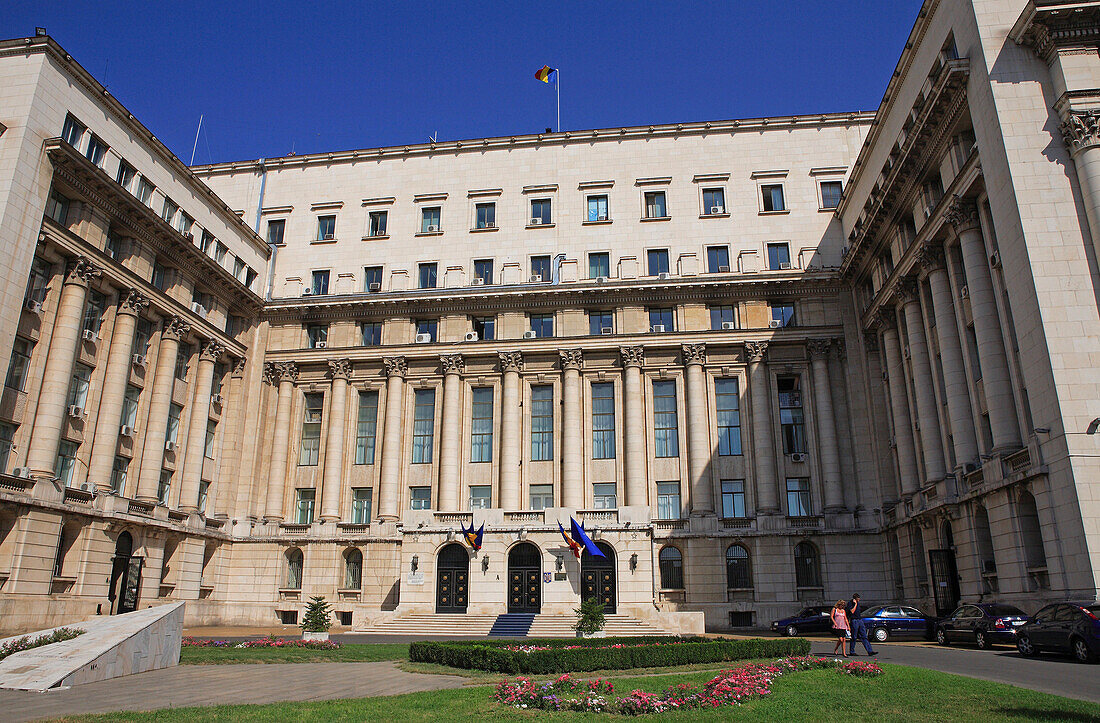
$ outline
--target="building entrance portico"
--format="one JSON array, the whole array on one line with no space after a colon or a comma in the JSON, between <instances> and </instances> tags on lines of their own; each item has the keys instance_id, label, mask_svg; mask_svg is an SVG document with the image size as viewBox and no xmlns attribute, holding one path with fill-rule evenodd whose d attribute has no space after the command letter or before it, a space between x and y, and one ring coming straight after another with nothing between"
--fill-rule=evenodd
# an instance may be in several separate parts
<instances>
[{"instance_id":1,"label":"building entrance portico","mask_svg":"<svg viewBox=\"0 0 1100 723\"><path fill-rule=\"evenodd\" d=\"M459 544L448 544L441 549L437 557L437 576L436 613L466 613L469 601L469 557L465 547Z\"/></svg>"},{"instance_id":2,"label":"building entrance portico","mask_svg":"<svg viewBox=\"0 0 1100 723\"><path fill-rule=\"evenodd\" d=\"M540 550L532 543L522 542L512 547L508 554L508 612L536 614L541 611L541 590L542 586L541 555Z\"/></svg>"}]
</instances>

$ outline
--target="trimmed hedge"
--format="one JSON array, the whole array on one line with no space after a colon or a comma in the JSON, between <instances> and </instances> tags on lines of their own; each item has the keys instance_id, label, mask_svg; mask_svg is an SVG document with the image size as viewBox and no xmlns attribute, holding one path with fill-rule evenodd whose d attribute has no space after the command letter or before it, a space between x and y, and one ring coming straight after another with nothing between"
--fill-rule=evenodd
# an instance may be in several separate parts
<instances>
[{"instance_id":1,"label":"trimmed hedge","mask_svg":"<svg viewBox=\"0 0 1100 723\"><path fill-rule=\"evenodd\" d=\"M453 667L511 674L550 674L669 666L803 655L809 654L810 641L799 638L751 639L696 638L607 638L582 640L531 640L527 644L548 645L551 649L526 652L507 650L505 646L522 644L518 641L416 642L410 645L409 655L410 661L435 663ZM617 648L604 647L618 644L641 646ZM582 646L575 649L563 649L574 645Z\"/></svg>"}]
</instances>

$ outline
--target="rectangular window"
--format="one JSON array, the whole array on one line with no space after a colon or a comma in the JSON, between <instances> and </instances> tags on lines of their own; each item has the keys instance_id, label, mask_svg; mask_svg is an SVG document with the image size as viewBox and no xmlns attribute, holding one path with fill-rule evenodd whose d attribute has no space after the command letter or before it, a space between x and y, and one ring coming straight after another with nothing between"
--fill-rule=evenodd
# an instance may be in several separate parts
<instances>
[{"instance_id":1,"label":"rectangular window","mask_svg":"<svg viewBox=\"0 0 1100 723\"><path fill-rule=\"evenodd\" d=\"M333 215L318 216L318 227L316 240L321 241L328 241L335 240L336 216Z\"/></svg>"},{"instance_id":2,"label":"rectangular window","mask_svg":"<svg viewBox=\"0 0 1100 723\"><path fill-rule=\"evenodd\" d=\"M843 186L841 181L822 181L820 185L821 193L821 209L834 209L838 208L843 192Z\"/></svg>"},{"instance_id":3,"label":"rectangular window","mask_svg":"<svg viewBox=\"0 0 1100 723\"><path fill-rule=\"evenodd\" d=\"M278 246L284 244L285 223L285 219L278 219L268 221L267 236L267 244Z\"/></svg>"},{"instance_id":4,"label":"rectangular window","mask_svg":"<svg viewBox=\"0 0 1100 723\"><path fill-rule=\"evenodd\" d=\"M105 244L105 251L111 259L121 262L123 259L124 241L113 233L109 232Z\"/></svg>"},{"instance_id":5,"label":"rectangular window","mask_svg":"<svg viewBox=\"0 0 1100 723\"><path fill-rule=\"evenodd\" d=\"M791 517L802 517L811 516L812 512L809 482L808 478L787 478L786 482L787 500L787 514Z\"/></svg>"},{"instance_id":6,"label":"rectangular window","mask_svg":"<svg viewBox=\"0 0 1100 723\"><path fill-rule=\"evenodd\" d=\"M471 485L469 489L470 493L469 506L470 511L479 509L483 510L491 508L491 485Z\"/></svg>"},{"instance_id":7,"label":"rectangular window","mask_svg":"<svg viewBox=\"0 0 1100 723\"><path fill-rule=\"evenodd\" d=\"M703 190L703 215L721 215L726 213L723 188L708 188Z\"/></svg>"},{"instance_id":8,"label":"rectangular window","mask_svg":"<svg viewBox=\"0 0 1100 723\"><path fill-rule=\"evenodd\" d=\"M721 480L722 500L722 514L724 518L742 518L746 517L744 480Z\"/></svg>"},{"instance_id":9,"label":"rectangular window","mask_svg":"<svg viewBox=\"0 0 1100 723\"><path fill-rule=\"evenodd\" d=\"M219 241L215 241L214 258L219 265L223 263L229 248L223 243Z\"/></svg>"},{"instance_id":10,"label":"rectangular window","mask_svg":"<svg viewBox=\"0 0 1100 723\"><path fill-rule=\"evenodd\" d=\"M51 265L39 258L35 257L32 265L25 297L25 301L34 301L40 304L44 302L49 290L48 286L52 275L52 269Z\"/></svg>"},{"instance_id":11,"label":"rectangular window","mask_svg":"<svg viewBox=\"0 0 1100 723\"><path fill-rule=\"evenodd\" d=\"M214 459L215 455L215 447L217 424L216 420L208 420L207 425L204 443L204 457L210 459Z\"/></svg>"},{"instance_id":12,"label":"rectangular window","mask_svg":"<svg viewBox=\"0 0 1100 723\"><path fill-rule=\"evenodd\" d=\"M329 282L330 274L329 270L318 270L312 272L311 292L315 295L325 295L329 293Z\"/></svg>"},{"instance_id":13,"label":"rectangular window","mask_svg":"<svg viewBox=\"0 0 1100 723\"><path fill-rule=\"evenodd\" d=\"M90 138L85 154L86 156L95 166L100 167L108 148L107 144L100 138L93 134Z\"/></svg>"},{"instance_id":14,"label":"rectangular window","mask_svg":"<svg viewBox=\"0 0 1100 723\"><path fill-rule=\"evenodd\" d=\"M785 210L784 194L782 184L770 184L761 186L762 200L763 212L776 212Z\"/></svg>"},{"instance_id":15,"label":"rectangular window","mask_svg":"<svg viewBox=\"0 0 1100 723\"><path fill-rule=\"evenodd\" d=\"M55 189L49 195L45 209L45 215L61 225L65 224L70 203L70 200Z\"/></svg>"},{"instance_id":16,"label":"rectangular window","mask_svg":"<svg viewBox=\"0 0 1100 723\"><path fill-rule=\"evenodd\" d=\"M589 319L590 335L597 335L610 334L614 333L614 313L611 311L599 310L601 311L589 311L588 314Z\"/></svg>"},{"instance_id":17,"label":"rectangular window","mask_svg":"<svg viewBox=\"0 0 1100 723\"><path fill-rule=\"evenodd\" d=\"M791 268L790 256L788 243L767 243L768 270L787 270Z\"/></svg>"},{"instance_id":18,"label":"rectangular window","mask_svg":"<svg viewBox=\"0 0 1100 723\"><path fill-rule=\"evenodd\" d=\"M188 236L190 235L194 224L194 219L184 212L181 211L177 218L177 222L175 226L181 235Z\"/></svg>"},{"instance_id":19,"label":"rectangular window","mask_svg":"<svg viewBox=\"0 0 1100 723\"><path fill-rule=\"evenodd\" d=\"M489 259L474 260L474 279L480 279L482 284L489 285L493 284L493 261Z\"/></svg>"},{"instance_id":20,"label":"rectangular window","mask_svg":"<svg viewBox=\"0 0 1100 723\"><path fill-rule=\"evenodd\" d=\"M659 482L657 486L658 490L658 519L667 520L671 520L680 519L681 515L680 490L680 482Z\"/></svg>"},{"instance_id":21,"label":"rectangular window","mask_svg":"<svg viewBox=\"0 0 1100 723\"><path fill-rule=\"evenodd\" d=\"M387 236L388 215L388 211L375 211L369 213L369 228L368 233L370 237L383 237Z\"/></svg>"},{"instance_id":22,"label":"rectangular window","mask_svg":"<svg viewBox=\"0 0 1100 723\"><path fill-rule=\"evenodd\" d=\"M304 413L302 427L299 466L317 466L319 462L319 453L324 400L324 393L305 393L304 398Z\"/></svg>"},{"instance_id":23,"label":"rectangular window","mask_svg":"<svg viewBox=\"0 0 1100 723\"><path fill-rule=\"evenodd\" d=\"M116 177L116 182L124 189L129 192L136 176L136 170L124 161L120 161Z\"/></svg>"},{"instance_id":24,"label":"rectangular window","mask_svg":"<svg viewBox=\"0 0 1100 723\"><path fill-rule=\"evenodd\" d=\"M361 325L361 344L364 346L379 346L382 342L382 331L383 325L379 322L363 322Z\"/></svg>"},{"instance_id":25,"label":"rectangular window","mask_svg":"<svg viewBox=\"0 0 1100 723\"><path fill-rule=\"evenodd\" d=\"M434 319L423 319L415 322L416 326L416 336L425 335L429 338L429 341L434 343L437 339L438 320Z\"/></svg>"},{"instance_id":26,"label":"rectangular window","mask_svg":"<svg viewBox=\"0 0 1100 723\"><path fill-rule=\"evenodd\" d=\"M669 253L667 249L659 249L657 250L649 250L647 253L647 272L649 276L655 276L669 273Z\"/></svg>"},{"instance_id":27,"label":"rectangular window","mask_svg":"<svg viewBox=\"0 0 1100 723\"><path fill-rule=\"evenodd\" d=\"M70 115L67 115L64 123L61 137L63 141L75 148L79 148L83 135L86 130L85 126Z\"/></svg>"},{"instance_id":28,"label":"rectangular window","mask_svg":"<svg viewBox=\"0 0 1100 723\"><path fill-rule=\"evenodd\" d=\"M59 446L58 456L55 468L55 475L63 486L69 487L72 483L78 446L76 442L68 441L62 441Z\"/></svg>"},{"instance_id":29,"label":"rectangular window","mask_svg":"<svg viewBox=\"0 0 1100 723\"><path fill-rule=\"evenodd\" d=\"M416 487L410 487L410 508L416 510L427 510L431 508L431 487L427 486L420 486Z\"/></svg>"},{"instance_id":30,"label":"rectangular window","mask_svg":"<svg viewBox=\"0 0 1100 723\"><path fill-rule=\"evenodd\" d=\"M165 441L173 444L177 443L182 412L183 408L177 404L171 404L169 410Z\"/></svg>"},{"instance_id":31,"label":"rectangular window","mask_svg":"<svg viewBox=\"0 0 1100 723\"><path fill-rule=\"evenodd\" d=\"M211 395L220 395L223 390L223 382L228 371L228 365L223 362L216 362L214 366L211 390Z\"/></svg>"},{"instance_id":32,"label":"rectangular window","mask_svg":"<svg viewBox=\"0 0 1100 723\"><path fill-rule=\"evenodd\" d=\"M151 280L151 284L160 291L166 292L168 288L170 275L169 271L158 259L153 265Z\"/></svg>"},{"instance_id":33,"label":"rectangular window","mask_svg":"<svg viewBox=\"0 0 1100 723\"><path fill-rule=\"evenodd\" d=\"M141 203L148 205L151 200L155 186L144 177L141 177L138 183L136 196Z\"/></svg>"},{"instance_id":34,"label":"rectangular window","mask_svg":"<svg viewBox=\"0 0 1100 723\"><path fill-rule=\"evenodd\" d=\"M475 228L478 229L496 228L495 213L495 203L482 203L476 204L475 211Z\"/></svg>"},{"instance_id":35,"label":"rectangular window","mask_svg":"<svg viewBox=\"0 0 1100 723\"><path fill-rule=\"evenodd\" d=\"M799 376L779 376L777 382L780 411L780 420L782 429L784 454L804 453L806 449L804 422Z\"/></svg>"},{"instance_id":36,"label":"rectangular window","mask_svg":"<svg viewBox=\"0 0 1100 723\"><path fill-rule=\"evenodd\" d=\"M531 386L531 461L548 461L553 459L554 408L553 401L553 387L549 385Z\"/></svg>"},{"instance_id":37,"label":"rectangular window","mask_svg":"<svg viewBox=\"0 0 1100 723\"><path fill-rule=\"evenodd\" d=\"M435 389L415 389L414 394L414 409L412 459L412 463L431 463L433 454L434 422Z\"/></svg>"},{"instance_id":38,"label":"rectangular window","mask_svg":"<svg viewBox=\"0 0 1100 723\"><path fill-rule=\"evenodd\" d=\"M679 456L678 447L678 414L677 405L676 382L671 380L653 381L653 403L655 450L655 456L659 458L671 458Z\"/></svg>"},{"instance_id":39,"label":"rectangular window","mask_svg":"<svg viewBox=\"0 0 1100 723\"><path fill-rule=\"evenodd\" d=\"M98 336L101 327L103 314L106 303L106 298L102 293L92 290L88 290L82 322L82 331L89 331L93 334Z\"/></svg>"},{"instance_id":40,"label":"rectangular window","mask_svg":"<svg viewBox=\"0 0 1100 723\"><path fill-rule=\"evenodd\" d=\"M779 327L793 326L795 321L795 307L790 304L774 304L769 304L771 315L772 326Z\"/></svg>"},{"instance_id":41,"label":"rectangular window","mask_svg":"<svg viewBox=\"0 0 1100 723\"><path fill-rule=\"evenodd\" d=\"M548 282L552 281L552 272L550 255L541 255L531 257L531 271L532 277L538 277L538 282Z\"/></svg>"},{"instance_id":42,"label":"rectangular window","mask_svg":"<svg viewBox=\"0 0 1100 723\"><path fill-rule=\"evenodd\" d=\"M718 452L719 456L734 456L742 454L739 404L739 383L737 378L724 378L715 380L715 401L717 420Z\"/></svg>"},{"instance_id":43,"label":"rectangular window","mask_svg":"<svg viewBox=\"0 0 1100 723\"><path fill-rule=\"evenodd\" d=\"M14 343L5 385L20 392L25 391L25 386L28 375L33 346L31 342L16 336Z\"/></svg>"},{"instance_id":44,"label":"rectangular window","mask_svg":"<svg viewBox=\"0 0 1100 723\"><path fill-rule=\"evenodd\" d=\"M169 224L172 224L175 217L179 209L178 205L173 202L170 198L165 197L162 209L162 219Z\"/></svg>"},{"instance_id":45,"label":"rectangular window","mask_svg":"<svg viewBox=\"0 0 1100 723\"><path fill-rule=\"evenodd\" d=\"M378 391L359 391L359 399L356 438L355 465L374 464L377 425Z\"/></svg>"},{"instance_id":46,"label":"rectangular window","mask_svg":"<svg viewBox=\"0 0 1100 723\"><path fill-rule=\"evenodd\" d=\"M133 350L135 354L145 355L148 349L149 343L155 331L155 324L150 320L142 318L138 318L135 328L133 346Z\"/></svg>"},{"instance_id":47,"label":"rectangular window","mask_svg":"<svg viewBox=\"0 0 1100 723\"><path fill-rule=\"evenodd\" d=\"M381 291L384 271L383 266L369 266L364 268L364 291Z\"/></svg>"},{"instance_id":48,"label":"rectangular window","mask_svg":"<svg viewBox=\"0 0 1100 723\"><path fill-rule=\"evenodd\" d=\"M309 348L324 348L327 344L327 337L328 327L325 325L309 325L307 328L308 344Z\"/></svg>"},{"instance_id":49,"label":"rectangular window","mask_svg":"<svg viewBox=\"0 0 1100 723\"><path fill-rule=\"evenodd\" d=\"M549 484L543 485L531 485L529 493L531 510L542 510L550 508L554 506L553 485Z\"/></svg>"},{"instance_id":50,"label":"rectangular window","mask_svg":"<svg viewBox=\"0 0 1100 723\"><path fill-rule=\"evenodd\" d=\"M437 284L437 263L419 263L418 268L419 283L418 287L421 289L427 289L436 288Z\"/></svg>"},{"instance_id":51,"label":"rectangular window","mask_svg":"<svg viewBox=\"0 0 1100 723\"><path fill-rule=\"evenodd\" d=\"M617 509L616 483L593 483L593 509Z\"/></svg>"},{"instance_id":52,"label":"rectangular window","mask_svg":"<svg viewBox=\"0 0 1100 723\"><path fill-rule=\"evenodd\" d=\"M735 307L731 305L715 305L709 307L711 326L711 330L719 330L736 328L736 316Z\"/></svg>"},{"instance_id":53,"label":"rectangular window","mask_svg":"<svg viewBox=\"0 0 1100 723\"><path fill-rule=\"evenodd\" d=\"M600 194L602 195L590 195L587 199L587 220L590 222L605 221L609 220L608 205L608 195Z\"/></svg>"},{"instance_id":54,"label":"rectangular window","mask_svg":"<svg viewBox=\"0 0 1100 723\"><path fill-rule=\"evenodd\" d=\"M471 462L492 462L493 433L493 402L494 390L490 387L479 387L472 390L471 445Z\"/></svg>"},{"instance_id":55,"label":"rectangular window","mask_svg":"<svg viewBox=\"0 0 1100 723\"><path fill-rule=\"evenodd\" d=\"M589 263L589 272L588 277L591 279L610 277L610 254L606 252L600 252L596 253L589 253L588 257Z\"/></svg>"},{"instance_id":56,"label":"rectangular window","mask_svg":"<svg viewBox=\"0 0 1100 723\"><path fill-rule=\"evenodd\" d=\"M592 398L593 454L593 459L615 459L615 396L613 383L594 383L591 386Z\"/></svg>"},{"instance_id":57,"label":"rectangular window","mask_svg":"<svg viewBox=\"0 0 1100 723\"><path fill-rule=\"evenodd\" d=\"M546 338L553 337L554 333L554 318L552 314L532 314L529 316L530 330L535 333L536 338Z\"/></svg>"},{"instance_id":58,"label":"rectangular window","mask_svg":"<svg viewBox=\"0 0 1100 723\"><path fill-rule=\"evenodd\" d=\"M473 331L477 336L479 340L493 340L495 337L495 317L476 317L472 319L472 327Z\"/></svg>"},{"instance_id":59,"label":"rectangular window","mask_svg":"<svg viewBox=\"0 0 1100 723\"><path fill-rule=\"evenodd\" d=\"M674 309L670 308L648 308L650 330L656 332L668 332L675 331Z\"/></svg>"},{"instance_id":60,"label":"rectangular window","mask_svg":"<svg viewBox=\"0 0 1100 723\"><path fill-rule=\"evenodd\" d=\"M313 522L316 491L313 489L296 489L296 522L299 524L309 524Z\"/></svg>"},{"instance_id":61,"label":"rectangular window","mask_svg":"<svg viewBox=\"0 0 1100 723\"><path fill-rule=\"evenodd\" d=\"M86 406L92 368L82 364L75 364L68 393L67 406L75 406L84 410Z\"/></svg>"},{"instance_id":62,"label":"rectangular window","mask_svg":"<svg viewBox=\"0 0 1100 723\"><path fill-rule=\"evenodd\" d=\"M531 210L530 225L547 225L552 223L551 208L551 199L533 199L531 202Z\"/></svg>"},{"instance_id":63,"label":"rectangular window","mask_svg":"<svg viewBox=\"0 0 1100 723\"><path fill-rule=\"evenodd\" d=\"M662 191L657 192L647 192L644 194L645 206L645 218L664 218L668 217L666 207L666 194Z\"/></svg>"},{"instance_id":64,"label":"rectangular window","mask_svg":"<svg viewBox=\"0 0 1100 723\"><path fill-rule=\"evenodd\" d=\"M365 488L352 488L353 495L352 522L358 524L369 524L372 514L372 488L369 487Z\"/></svg>"},{"instance_id":65,"label":"rectangular window","mask_svg":"<svg viewBox=\"0 0 1100 723\"><path fill-rule=\"evenodd\" d=\"M111 480L112 491L117 495L124 495L130 460L124 457L116 456L113 464Z\"/></svg>"},{"instance_id":66,"label":"rectangular window","mask_svg":"<svg viewBox=\"0 0 1100 723\"><path fill-rule=\"evenodd\" d=\"M175 377L180 380L186 382L188 377L189 365L193 351L192 345L180 343L178 347L175 369Z\"/></svg>"},{"instance_id":67,"label":"rectangular window","mask_svg":"<svg viewBox=\"0 0 1100 723\"><path fill-rule=\"evenodd\" d=\"M422 220L421 229L421 233L437 233L441 231L441 207L427 207L421 209Z\"/></svg>"},{"instance_id":68,"label":"rectangular window","mask_svg":"<svg viewBox=\"0 0 1100 723\"><path fill-rule=\"evenodd\" d=\"M209 498L209 492L210 482L204 480L200 481L198 495L197 506L197 510L200 514L204 514L206 510Z\"/></svg>"},{"instance_id":69,"label":"rectangular window","mask_svg":"<svg viewBox=\"0 0 1100 723\"><path fill-rule=\"evenodd\" d=\"M724 246L711 246L707 247L707 269L708 273L730 273L729 248Z\"/></svg>"},{"instance_id":70,"label":"rectangular window","mask_svg":"<svg viewBox=\"0 0 1100 723\"><path fill-rule=\"evenodd\" d=\"M163 468L158 482L157 499L159 504L163 506L168 506L169 494L170 496L172 472Z\"/></svg>"},{"instance_id":71,"label":"rectangular window","mask_svg":"<svg viewBox=\"0 0 1100 723\"><path fill-rule=\"evenodd\" d=\"M13 440L16 432L16 426L8 423L0 423L0 474L4 474L8 473L8 465L14 444Z\"/></svg>"}]
</instances>

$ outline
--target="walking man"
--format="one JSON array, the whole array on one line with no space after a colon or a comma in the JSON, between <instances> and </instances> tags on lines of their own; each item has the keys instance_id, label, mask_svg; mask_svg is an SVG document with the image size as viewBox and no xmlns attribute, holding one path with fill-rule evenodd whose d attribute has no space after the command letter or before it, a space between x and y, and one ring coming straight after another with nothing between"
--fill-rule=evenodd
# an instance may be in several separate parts
<instances>
[{"instance_id":1,"label":"walking man","mask_svg":"<svg viewBox=\"0 0 1100 723\"><path fill-rule=\"evenodd\" d=\"M854 645L857 640L861 643L868 656L876 656L878 652L872 649L867 633L867 628L862 618L862 612L863 608L860 602L860 597L859 593L854 593L846 608L851 628L851 635L850 654L855 655L854 650Z\"/></svg>"}]
</instances>

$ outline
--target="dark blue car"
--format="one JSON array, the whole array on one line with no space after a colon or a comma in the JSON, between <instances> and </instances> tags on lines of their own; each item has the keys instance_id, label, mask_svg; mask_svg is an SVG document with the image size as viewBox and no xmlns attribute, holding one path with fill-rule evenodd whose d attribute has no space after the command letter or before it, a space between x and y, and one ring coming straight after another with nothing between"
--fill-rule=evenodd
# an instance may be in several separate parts
<instances>
[{"instance_id":1,"label":"dark blue car","mask_svg":"<svg viewBox=\"0 0 1100 723\"><path fill-rule=\"evenodd\" d=\"M1015 644L1017 629L1030 619L1021 609L1011 605L996 603L963 604L948 617L938 622L936 626L936 639L942 645L958 641L973 642L980 649L985 649L994 643Z\"/></svg>"},{"instance_id":2,"label":"dark blue car","mask_svg":"<svg viewBox=\"0 0 1100 723\"><path fill-rule=\"evenodd\" d=\"M878 642L883 642L892 637L919 637L932 640L935 619L926 615L915 607L895 604L868 608L863 617L870 638Z\"/></svg>"},{"instance_id":3,"label":"dark blue car","mask_svg":"<svg viewBox=\"0 0 1100 723\"><path fill-rule=\"evenodd\" d=\"M778 620L772 622L771 627L773 631L781 632L789 637L812 632L829 632L832 628L830 614L832 606L808 606L801 610L794 616Z\"/></svg>"},{"instance_id":4,"label":"dark blue car","mask_svg":"<svg viewBox=\"0 0 1100 723\"><path fill-rule=\"evenodd\" d=\"M1070 652L1080 663L1094 662L1100 655L1100 604L1094 602L1066 603L1049 604L1037 612L1028 623L1018 628L1016 640L1017 649L1022 656L1031 657L1042 651Z\"/></svg>"}]
</instances>

